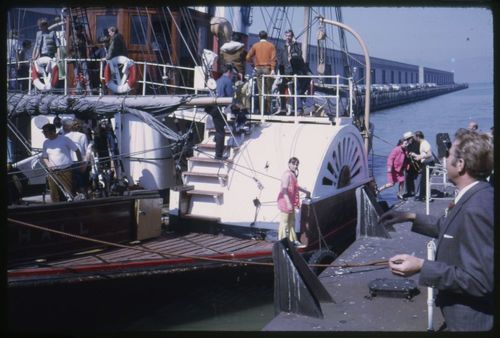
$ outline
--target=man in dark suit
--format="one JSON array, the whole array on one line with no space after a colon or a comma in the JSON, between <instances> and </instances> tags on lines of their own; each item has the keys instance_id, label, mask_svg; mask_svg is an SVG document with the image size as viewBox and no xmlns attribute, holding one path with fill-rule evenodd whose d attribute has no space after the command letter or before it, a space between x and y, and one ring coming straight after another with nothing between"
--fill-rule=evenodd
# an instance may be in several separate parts
<instances>
[{"instance_id":1,"label":"man in dark suit","mask_svg":"<svg viewBox=\"0 0 500 338\"><path fill-rule=\"evenodd\" d=\"M305 93L308 88L310 79L302 77L297 79L297 83L296 86L293 79L293 75L306 75L311 73L308 66L304 61L300 44L295 39L293 30L290 29L285 32L285 47L280 51L279 64L280 73L286 76L285 78L287 83L289 95L302 95ZM297 110L299 115L303 114L303 102L304 98L300 97L297 98L297 107L295 107L295 100L293 96L288 99L288 103L290 107L294 107L293 111Z\"/></svg>"},{"instance_id":2,"label":"man in dark suit","mask_svg":"<svg viewBox=\"0 0 500 338\"><path fill-rule=\"evenodd\" d=\"M493 187L484 180L491 173L493 166L493 146L488 135L462 129L456 133L454 142L449 150L446 164L448 178L458 189L458 193L445 215L439 218L409 212L389 211L381 216L380 222L385 226L407 221L413 221L412 231L438 238L435 262L404 254L397 255L389 259L389 267L395 275L410 276L420 271L419 284L437 289L436 305L440 307L445 320L442 330L457 331L482 331L491 330L493 326L494 296L494 267L493 263L494 235Z\"/></svg>"}]
</instances>

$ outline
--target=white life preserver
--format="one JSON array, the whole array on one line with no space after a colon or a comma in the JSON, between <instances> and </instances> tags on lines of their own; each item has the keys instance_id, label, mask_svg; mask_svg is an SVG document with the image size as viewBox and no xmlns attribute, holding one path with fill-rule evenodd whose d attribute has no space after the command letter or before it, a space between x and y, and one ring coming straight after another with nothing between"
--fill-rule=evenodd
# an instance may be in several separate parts
<instances>
[{"instance_id":1,"label":"white life preserver","mask_svg":"<svg viewBox=\"0 0 500 338\"><path fill-rule=\"evenodd\" d=\"M50 90L57 85L59 78L59 71L56 60L49 57L45 56L37 59L32 65L32 77L34 86L40 91L45 92Z\"/></svg>"},{"instance_id":2,"label":"white life preserver","mask_svg":"<svg viewBox=\"0 0 500 338\"><path fill-rule=\"evenodd\" d=\"M104 71L104 75L105 81L106 86L114 93L120 94L129 92L135 85L137 76L136 67L135 63L130 59L124 56L118 56L107 61ZM123 66L123 76L120 76L119 66L121 63Z\"/></svg>"}]
</instances>

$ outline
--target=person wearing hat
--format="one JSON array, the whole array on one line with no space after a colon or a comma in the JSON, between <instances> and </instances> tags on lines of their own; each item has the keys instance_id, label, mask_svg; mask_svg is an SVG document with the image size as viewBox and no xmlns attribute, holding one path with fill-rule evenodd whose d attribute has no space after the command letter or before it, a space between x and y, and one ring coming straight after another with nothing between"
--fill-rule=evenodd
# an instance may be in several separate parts
<instances>
[{"instance_id":1,"label":"person wearing hat","mask_svg":"<svg viewBox=\"0 0 500 338\"><path fill-rule=\"evenodd\" d=\"M415 200L421 201L425 200L426 196L426 188L427 184L426 177L426 167L429 166L431 167L435 165L430 143L425 139L422 131L415 131L415 138L419 146L419 154L411 152L409 154L419 165L419 170L417 174L416 181L416 193ZM432 171L430 168L429 176Z\"/></svg>"},{"instance_id":2,"label":"person wearing hat","mask_svg":"<svg viewBox=\"0 0 500 338\"><path fill-rule=\"evenodd\" d=\"M48 27L49 27L47 18L42 18L38 20L38 24L39 30L36 35L34 48L33 49L32 59L36 60L40 57L46 56L52 58L56 56L57 51L60 46L60 42L57 36L55 31L49 31Z\"/></svg>"},{"instance_id":3,"label":"person wearing hat","mask_svg":"<svg viewBox=\"0 0 500 338\"><path fill-rule=\"evenodd\" d=\"M43 164L51 174L48 179L51 201L56 202L63 201L59 191L59 185L54 180L54 176L67 193L72 193L73 189L73 176L71 168L73 163L71 153L73 151L75 152L78 162L82 163L82 155L76 144L68 138L62 135L57 134L55 125L51 123L47 123L42 127L42 131L46 139L43 144L42 155Z\"/></svg>"},{"instance_id":4,"label":"person wearing hat","mask_svg":"<svg viewBox=\"0 0 500 338\"><path fill-rule=\"evenodd\" d=\"M404 197L411 197L415 195L415 180L418 174L420 167L418 162L414 160L414 158L409 155L410 153L419 154L419 145L414 138L414 132L408 131L403 134L403 139L407 142L406 153L408 164L406 165L405 176L405 192Z\"/></svg>"}]
</instances>

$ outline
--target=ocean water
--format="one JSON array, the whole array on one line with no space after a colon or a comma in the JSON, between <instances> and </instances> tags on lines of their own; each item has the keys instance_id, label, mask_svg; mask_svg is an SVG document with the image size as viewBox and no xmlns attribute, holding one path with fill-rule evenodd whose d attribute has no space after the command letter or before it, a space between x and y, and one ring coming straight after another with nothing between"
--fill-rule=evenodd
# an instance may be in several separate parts
<instances>
[{"instance_id":1,"label":"ocean water","mask_svg":"<svg viewBox=\"0 0 500 338\"><path fill-rule=\"evenodd\" d=\"M372 114L370 120L375 126L373 133L373 150L369 157L372 167L374 176L378 186L382 186L386 181L386 161L387 157L398 141L406 131L422 131L425 137L430 143L435 154L437 155L436 137L437 133L448 133L452 141L455 132L460 128L466 128L470 120L477 121L480 130L485 132L490 130L494 123L493 104L493 85L489 83L470 84L468 89L455 92L440 96L434 98L376 112ZM393 187L385 190L381 193L381 198L387 201L390 205L396 202L397 184Z\"/></svg>"},{"instance_id":2,"label":"ocean water","mask_svg":"<svg viewBox=\"0 0 500 338\"><path fill-rule=\"evenodd\" d=\"M164 276L130 279L122 282L113 280L90 283L82 287L71 285L60 287L49 287L28 291L22 289L9 293L9 326L12 331L25 330L38 333L49 331L53 332L154 331L260 331L274 316L272 272L235 269L230 271L215 271L210 274L217 274L219 280L215 283L203 272L187 274L179 278ZM457 128L466 127L470 119L477 122L481 130L488 131L493 124L493 84L470 84L468 89L373 113L371 119L375 126L372 152L369 157L374 176L379 187L385 183L385 165L387 156L404 132L421 130L436 152L436 133L448 133L452 139ZM397 186L383 192L380 196L391 204L396 203Z\"/></svg>"}]
</instances>

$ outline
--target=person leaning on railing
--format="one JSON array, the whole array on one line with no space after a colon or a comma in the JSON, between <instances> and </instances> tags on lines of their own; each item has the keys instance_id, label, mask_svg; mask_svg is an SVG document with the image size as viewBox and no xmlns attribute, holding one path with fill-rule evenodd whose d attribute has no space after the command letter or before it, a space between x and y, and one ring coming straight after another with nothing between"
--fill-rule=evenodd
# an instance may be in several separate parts
<instances>
[{"instance_id":1,"label":"person leaning on railing","mask_svg":"<svg viewBox=\"0 0 500 338\"><path fill-rule=\"evenodd\" d=\"M47 18L41 18L38 21L39 32L38 30L36 34L35 44L33 50L32 59L36 60L40 57L46 56L52 58L56 56L57 51L60 46L60 42L57 36L55 31L49 31L48 26L48 22Z\"/></svg>"},{"instance_id":2,"label":"person leaning on railing","mask_svg":"<svg viewBox=\"0 0 500 338\"><path fill-rule=\"evenodd\" d=\"M265 94L267 95L264 100L264 113L271 114L271 93L272 85L274 81L273 77L265 77L264 84L265 88L262 88L262 75L274 75L277 62L275 45L266 40L268 36L266 31L260 31L259 34L260 41L254 44L251 48L246 57L246 61L254 66L255 73L257 76L257 83L259 95Z\"/></svg>"}]
</instances>

